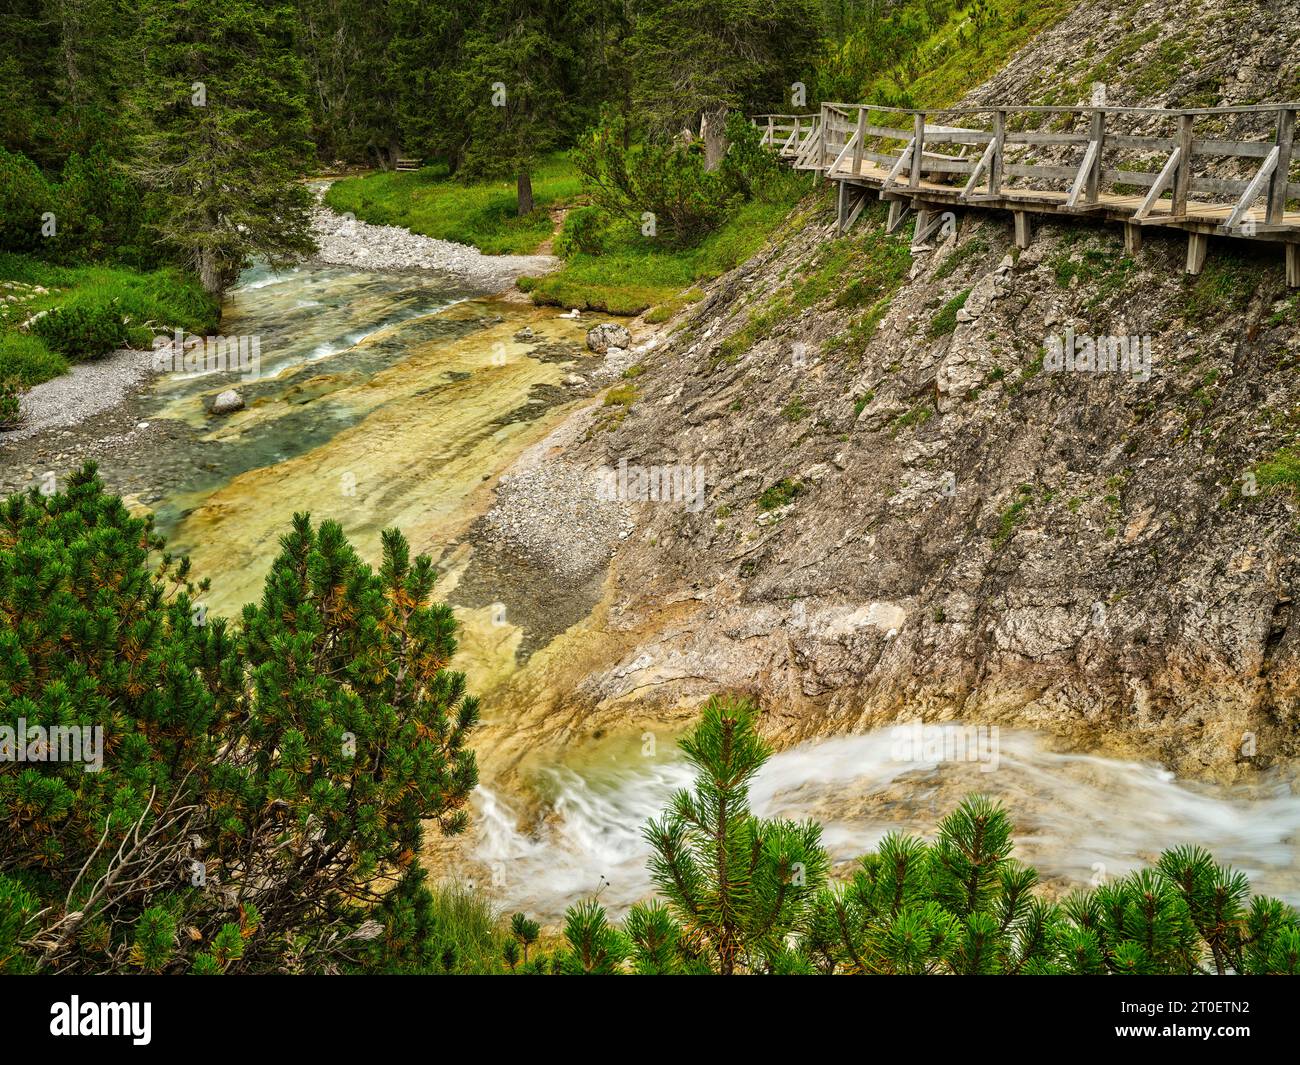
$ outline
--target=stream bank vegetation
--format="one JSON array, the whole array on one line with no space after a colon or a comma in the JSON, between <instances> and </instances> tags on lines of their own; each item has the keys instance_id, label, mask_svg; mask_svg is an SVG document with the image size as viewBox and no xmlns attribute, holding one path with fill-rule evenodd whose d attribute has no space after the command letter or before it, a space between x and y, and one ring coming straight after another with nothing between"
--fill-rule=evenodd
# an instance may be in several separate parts
<instances>
[{"instance_id":1,"label":"stream bank vegetation","mask_svg":"<svg viewBox=\"0 0 1300 1065\"><path fill-rule=\"evenodd\" d=\"M713 697L681 744L696 781L643 829L658 897L642 902L615 924L595 899L570 907L561 935L548 935L524 913L501 919L488 897L462 884L429 885L418 857L425 825L451 835L464 830L478 770L469 742L480 711L461 674L450 671L457 625L449 607L433 602L434 564L389 530L377 570L361 562L336 523L295 516L257 602L232 621L206 614L204 582L86 466L48 496L35 489L0 504L0 945L0 973L183 973L314 972L747 974L1163 974L1300 973L1300 918L1281 900L1251 895L1248 881L1195 846L1170 849L1151 867L1054 900L1039 892L1037 874L1013 858L1011 817L993 800L972 795L940 823L933 841L891 833L846 876L834 872L816 822L757 818L749 808L749 785L772 752L756 731L757 708L745 698ZM54 737L66 731L93 731L100 761L52 757Z\"/></svg>"}]
</instances>

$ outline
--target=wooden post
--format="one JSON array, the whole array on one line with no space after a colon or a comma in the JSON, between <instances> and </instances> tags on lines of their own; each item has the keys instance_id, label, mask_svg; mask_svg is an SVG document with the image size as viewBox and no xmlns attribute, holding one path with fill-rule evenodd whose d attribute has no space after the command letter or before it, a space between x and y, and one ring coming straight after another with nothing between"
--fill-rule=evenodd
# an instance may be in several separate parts
<instances>
[{"instance_id":1,"label":"wooden post","mask_svg":"<svg viewBox=\"0 0 1300 1065\"><path fill-rule=\"evenodd\" d=\"M914 188L920 185L922 173L922 165L925 135L925 113L916 113L914 117L914 145L911 163L911 172L910 183Z\"/></svg>"},{"instance_id":2,"label":"wooden post","mask_svg":"<svg viewBox=\"0 0 1300 1065\"><path fill-rule=\"evenodd\" d=\"M999 195L1003 170L1003 162L1005 142L1006 111L1002 110L994 111L993 128L994 142L996 146L990 165L988 185L989 195Z\"/></svg>"},{"instance_id":3,"label":"wooden post","mask_svg":"<svg viewBox=\"0 0 1300 1065\"><path fill-rule=\"evenodd\" d=\"M846 195L847 183L843 181L838 182L837 205L837 222L836 227L837 235L844 234L846 214Z\"/></svg>"},{"instance_id":4,"label":"wooden post","mask_svg":"<svg viewBox=\"0 0 1300 1065\"><path fill-rule=\"evenodd\" d=\"M827 139L829 131L829 120L830 112L827 106L823 103L821 113L820 134L818 148L818 169L824 171L828 170L826 161L827 149Z\"/></svg>"},{"instance_id":5,"label":"wooden post","mask_svg":"<svg viewBox=\"0 0 1300 1065\"><path fill-rule=\"evenodd\" d=\"M1142 244L1142 227L1136 224L1124 223L1124 231L1125 253L1131 257L1135 257L1140 252Z\"/></svg>"},{"instance_id":6,"label":"wooden post","mask_svg":"<svg viewBox=\"0 0 1300 1065\"><path fill-rule=\"evenodd\" d=\"M1086 180L1084 190L1084 200L1088 203L1097 203L1100 189L1100 178L1102 170L1102 154L1104 147L1105 112L1100 109L1094 109L1091 116L1090 141L1096 142L1098 146L1096 155Z\"/></svg>"},{"instance_id":7,"label":"wooden post","mask_svg":"<svg viewBox=\"0 0 1300 1065\"><path fill-rule=\"evenodd\" d=\"M1024 211L1013 211L1015 246L1022 250L1029 249L1031 238L1031 226L1028 213Z\"/></svg>"},{"instance_id":8,"label":"wooden post","mask_svg":"<svg viewBox=\"0 0 1300 1065\"><path fill-rule=\"evenodd\" d=\"M907 208L905 203L899 200L891 200L889 204L886 228L888 232L893 232L901 222Z\"/></svg>"},{"instance_id":9,"label":"wooden post","mask_svg":"<svg viewBox=\"0 0 1300 1065\"><path fill-rule=\"evenodd\" d=\"M867 112L865 107L860 107L858 113L855 148L853 153L852 162L853 173L856 178L860 173L864 147L866 116Z\"/></svg>"},{"instance_id":10,"label":"wooden post","mask_svg":"<svg viewBox=\"0 0 1300 1065\"><path fill-rule=\"evenodd\" d=\"M1285 246L1286 266L1286 285L1291 288L1300 288L1300 244L1289 243Z\"/></svg>"},{"instance_id":11,"label":"wooden post","mask_svg":"<svg viewBox=\"0 0 1300 1065\"><path fill-rule=\"evenodd\" d=\"M1196 276L1202 272L1208 249L1208 234L1192 232L1189 236L1186 266L1186 271L1189 275Z\"/></svg>"},{"instance_id":12,"label":"wooden post","mask_svg":"<svg viewBox=\"0 0 1300 1065\"><path fill-rule=\"evenodd\" d=\"M1288 108L1279 111L1276 142L1279 153L1276 168L1271 176L1266 212L1266 223L1281 223L1284 218L1290 167L1292 159L1295 132L1296 114L1294 110Z\"/></svg>"},{"instance_id":13,"label":"wooden post","mask_svg":"<svg viewBox=\"0 0 1300 1065\"><path fill-rule=\"evenodd\" d=\"M1179 218L1186 214L1192 176L1192 152L1194 115L1182 114L1179 120L1179 128L1176 142L1181 151L1173 186L1173 198L1170 209L1171 219Z\"/></svg>"}]
</instances>

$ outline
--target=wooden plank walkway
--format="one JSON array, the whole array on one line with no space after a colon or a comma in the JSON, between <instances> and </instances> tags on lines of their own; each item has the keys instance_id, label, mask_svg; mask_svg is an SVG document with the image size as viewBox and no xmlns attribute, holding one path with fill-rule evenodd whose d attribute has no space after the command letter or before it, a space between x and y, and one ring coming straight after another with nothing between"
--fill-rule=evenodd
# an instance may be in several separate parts
<instances>
[{"instance_id":1,"label":"wooden plank walkway","mask_svg":"<svg viewBox=\"0 0 1300 1065\"><path fill-rule=\"evenodd\" d=\"M891 204L889 228L898 228L909 209L917 212L917 242L933 223L933 212L961 208L1010 211L1019 247L1029 246L1032 216L1065 215L1124 224L1127 250L1137 252L1145 226L1174 228L1188 232L1187 272L1200 273L1211 235L1281 244L1285 252L1287 285L1300 288L1300 183L1292 178L1300 156L1295 137L1298 103L1176 110L1095 105L961 107L929 112L859 104L824 103L817 114L753 116L765 143L796 168L815 171L838 184L838 231L846 233L872 193ZM1221 131L1230 120L1260 129L1252 140L1224 139Z\"/></svg>"}]
</instances>

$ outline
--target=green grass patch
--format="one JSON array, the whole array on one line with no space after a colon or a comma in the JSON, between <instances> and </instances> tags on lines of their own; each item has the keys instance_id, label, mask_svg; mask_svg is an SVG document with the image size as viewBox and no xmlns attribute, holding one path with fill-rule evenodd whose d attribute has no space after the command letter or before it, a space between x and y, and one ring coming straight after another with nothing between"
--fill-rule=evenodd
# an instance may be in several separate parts
<instances>
[{"instance_id":1,"label":"green grass patch","mask_svg":"<svg viewBox=\"0 0 1300 1065\"><path fill-rule=\"evenodd\" d=\"M1259 290L1267 281L1270 269L1251 253L1229 247L1215 249L1215 255L1207 260L1201 274L1187 283L1183 296L1183 313L1188 323L1200 323L1243 312Z\"/></svg>"},{"instance_id":2,"label":"green grass patch","mask_svg":"<svg viewBox=\"0 0 1300 1065\"><path fill-rule=\"evenodd\" d=\"M38 337L12 331L0 333L0 382L15 381L22 386L29 387L61 375L67 371L69 364L63 356L51 351L44 341Z\"/></svg>"},{"instance_id":3,"label":"green grass patch","mask_svg":"<svg viewBox=\"0 0 1300 1065\"><path fill-rule=\"evenodd\" d=\"M571 203L581 192L581 177L565 152L547 156L532 174L535 209L523 217L518 216L515 180L468 184L447 175L445 166L427 167L415 172L383 172L339 180L326 191L325 202L337 212L350 212L368 223L402 226L422 235L471 245L488 254L532 254L552 235L553 227L549 211L553 206Z\"/></svg>"},{"instance_id":4,"label":"green grass patch","mask_svg":"<svg viewBox=\"0 0 1300 1065\"><path fill-rule=\"evenodd\" d=\"M1273 457L1258 464L1254 471L1257 484L1260 488L1285 490L1294 495L1300 494L1300 447L1290 446L1278 450Z\"/></svg>"},{"instance_id":5,"label":"green grass patch","mask_svg":"<svg viewBox=\"0 0 1300 1065\"><path fill-rule=\"evenodd\" d=\"M1010 541L1019 523L1024 520L1025 512L1033 498L1033 487L1023 484L1019 490L1017 499L999 514L997 528L993 537L993 548L998 551Z\"/></svg>"},{"instance_id":6,"label":"green grass patch","mask_svg":"<svg viewBox=\"0 0 1300 1065\"><path fill-rule=\"evenodd\" d=\"M0 253L0 293L18 298L0 303L0 377L15 377L28 387L65 372L69 361L97 357L125 345L147 347L155 332L179 328L194 334L206 334L217 328L218 306L193 277L170 268L144 272L121 266L57 266L23 255ZM21 332L19 327L42 312L47 312Z\"/></svg>"},{"instance_id":7,"label":"green grass patch","mask_svg":"<svg viewBox=\"0 0 1300 1065\"><path fill-rule=\"evenodd\" d=\"M755 202L743 205L716 231L694 248L670 249L625 224L605 235L600 254L574 251L560 270L539 278L521 278L518 287L531 293L535 303L632 316L669 303L700 282L713 279L744 262L757 252L786 217L792 204Z\"/></svg>"},{"instance_id":8,"label":"green grass patch","mask_svg":"<svg viewBox=\"0 0 1300 1065\"><path fill-rule=\"evenodd\" d=\"M894 420L892 424L892 429L895 434L903 429L920 427L930 420L936 413L935 408L927 402L918 404L905 413Z\"/></svg>"},{"instance_id":9,"label":"green grass patch","mask_svg":"<svg viewBox=\"0 0 1300 1065\"><path fill-rule=\"evenodd\" d=\"M951 334L955 330L957 322L957 314L964 306L972 290L966 289L945 304L936 314L932 320L927 332L930 339L934 339Z\"/></svg>"},{"instance_id":10,"label":"green grass patch","mask_svg":"<svg viewBox=\"0 0 1300 1065\"><path fill-rule=\"evenodd\" d=\"M977 33L968 9L959 7L944 24L936 28L908 62L899 68L878 74L868 86L866 100L902 106L941 106L951 104L1004 67L1008 57L1044 28L1051 26L1076 6L1076 0L985 0L989 16Z\"/></svg>"},{"instance_id":11,"label":"green grass patch","mask_svg":"<svg viewBox=\"0 0 1300 1065\"><path fill-rule=\"evenodd\" d=\"M784 420L792 424L798 423L808 416L811 412L800 396L795 396L782 408L781 415Z\"/></svg>"},{"instance_id":12,"label":"green grass patch","mask_svg":"<svg viewBox=\"0 0 1300 1065\"><path fill-rule=\"evenodd\" d=\"M757 504L760 510L768 512L778 509L792 502L806 491L806 487L802 482L789 478L784 478L762 491L757 500Z\"/></svg>"},{"instance_id":13,"label":"green grass patch","mask_svg":"<svg viewBox=\"0 0 1300 1065\"><path fill-rule=\"evenodd\" d=\"M990 249L988 242L982 238L978 237L970 239L953 249L936 270L934 276L934 280L943 280L948 278L966 263L987 253Z\"/></svg>"},{"instance_id":14,"label":"green grass patch","mask_svg":"<svg viewBox=\"0 0 1300 1065\"><path fill-rule=\"evenodd\" d=\"M704 295L703 291L696 287L692 287L669 298L646 313L645 318L647 323L658 324L668 321L686 307L703 299Z\"/></svg>"},{"instance_id":15,"label":"green grass patch","mask_svg":"<svg viewBox=\"0 0 1300 1065\"><path fill-rule=\"evenodd\" d=\"M429 916L431 940L441 948L436 951L439 958L431 972L482 975L499 973L504 969L502 954L508 935L503 923L483 894L463 884L443 883L430 887L431 901Z\"/></svg>"}]
</instances>

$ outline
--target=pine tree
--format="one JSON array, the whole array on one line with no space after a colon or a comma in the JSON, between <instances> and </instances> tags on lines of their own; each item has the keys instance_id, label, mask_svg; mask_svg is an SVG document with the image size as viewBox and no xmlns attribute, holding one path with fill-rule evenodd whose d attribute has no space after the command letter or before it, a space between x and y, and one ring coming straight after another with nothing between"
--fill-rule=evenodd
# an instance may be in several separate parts
<instances>
[{"instance_id":1,"label":"pine tree","mask_svg":"<svg viewBox=\"0 0 1300 1065\"><path fill-rule=\"evenodd\" d=\"M554 957L557 971L566 975L614 975L619 973L631 952L629 941L623 933L609 923L603 907L594 900L588 900L569 908L566 914L565 936L568 946Z\"/></svg>"},{"instance_id":2,"label":"pine tree","mask_svg":"<svg viewBox=\"0 0 1300 1065\"><path fill-rule=\"evenodd\" d=\"M268 576L262 602L246 606L238 623L206 615L187 561L167 557L147 520L133 518L87 466L49 498L36 491L9 498L0 509L0 726L102 728L103 769L87 773L78 761L0 761L0 971L125 972L404 971L432 969L443 959L418 854L426 822L450 834L463 830L478 770L466 739L478 720L478 704L448 664L455 649L455 621L448 607L431 601L435 572L428 556L414 558L396 530L382 534L383 560L376 572L359 559L336 524L297 515Z\"/></svg>"},{"instance_id":3,"label":"pine tree","mask_svg":"<svg viewBox=\"0 0 1300 1065\"><path fill-rule=\"evenodd\" d=\"M255 256L279 267L314 249L308 226L309 192L297 178L311 151L303 67L291 50L290 7L285 3L225 0L217 5L199 0L147 0L144 8L141 75L131 103L142 130L137 140L135 174L151 191L159 213L158 240L178 250L212 295L220 295Z\"/></svg>"},{"instance_id":4,"label":"pine tree","mask_svg":"<svg viewBox=\"0 0 1300 1065\"><path fill-rule=\"evenodd\" d=\"M825 880L829 860L820 845L820 828L815 823L757 819L748 808L748 786L771 752L755 731L755 708L748 700L714 697L703 708L701 723L679 743L696 772L694 792L678 792L664 817L648 823L643 834L652 847L651 872L672 913L683 926L683 939L706 956L719 974L766 970L783 948L786 938L799 927L809 903Z\"/></svg>"}]
</instances>

